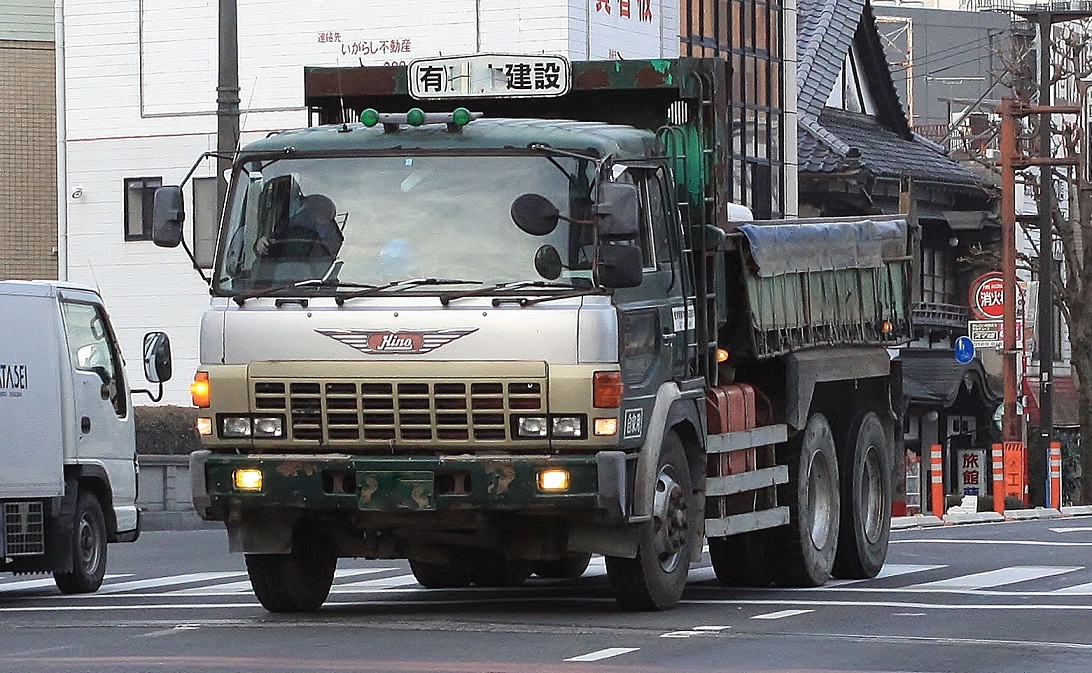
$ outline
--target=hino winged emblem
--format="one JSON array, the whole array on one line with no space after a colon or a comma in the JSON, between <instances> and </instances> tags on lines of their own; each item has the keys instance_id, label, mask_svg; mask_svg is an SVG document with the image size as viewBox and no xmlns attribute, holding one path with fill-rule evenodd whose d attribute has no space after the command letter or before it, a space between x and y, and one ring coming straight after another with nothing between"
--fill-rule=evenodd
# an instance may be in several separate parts
<instances>
[{"instance_id":1,"label":"hino winged emblem","mask_svg":"<svg viewBox=\"0 0 1092 673\"><path fill-rule=\"evenodd\" d=\"M315 330L319 333L334 339L366 354L383 354L414 355L428 353L457 339L477 331L477 328L451 328L453 329L423 330Z\"/></svg>"}]
</instances>

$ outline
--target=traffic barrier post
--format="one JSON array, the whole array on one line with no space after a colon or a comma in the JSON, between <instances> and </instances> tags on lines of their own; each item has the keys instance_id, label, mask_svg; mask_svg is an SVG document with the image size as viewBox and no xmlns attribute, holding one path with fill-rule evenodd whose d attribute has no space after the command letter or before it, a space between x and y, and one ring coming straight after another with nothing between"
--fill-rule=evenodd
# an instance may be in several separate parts
<instances>
[{"instance_id":1,"label":"traffic barrier post","mask_svg":"<svg viewBox=\"0 0 1092 673\"><path fill-rule=\"evenodd\" d=\"M1061 505L1062 485L1062 467L1061 442L1050 442L1049 461L1049 479L1048 483L1049 491L1049 497L1048 501L1051 508L1060 509Z\"/></svg>"},{"instance_id":2,"label":"traffic barrier post","mask_svg":"<svg viewBox=\"0 0 1092 673\"><path fill-rule=\"evenodd\" d=\"M993 497L994 511L1000 514L1004 514L1005 506L1004 502L1005 498L1005 490L1004 451L1003 444L997 443L992 445L992 469Z\"/></svg>"},{"instance_id":3,"label":"traffic barrier post","mask_svg":"<svg viewBox=\"0 0 1092 673\"><path fill-rule=\"evenodd\" d=\"M945 501L943 479L943 468L942 445L936 444L931 447L930 471L931 489L932 510L935 516L939 518L943 518L945 511Z\"/></svg>"}]
</instances>

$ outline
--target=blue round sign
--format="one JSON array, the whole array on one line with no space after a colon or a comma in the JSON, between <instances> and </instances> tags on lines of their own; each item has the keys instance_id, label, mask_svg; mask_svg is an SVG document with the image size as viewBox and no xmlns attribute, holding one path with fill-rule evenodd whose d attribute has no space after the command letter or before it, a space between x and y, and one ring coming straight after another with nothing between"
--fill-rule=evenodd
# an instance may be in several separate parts
<instances>
[{"instance_id":1,"label":"blue round sign","mask_svg":"<svg viewBox=\"0 0 1092 673\"><path fill-rule=\"evenodd\" d=\"M975 355L975 348L974 344L968 336L961 336L956 339L954 347L954 355L957 362L961 364L967 364L972 361Z\"/></svg>"}]
</instances>

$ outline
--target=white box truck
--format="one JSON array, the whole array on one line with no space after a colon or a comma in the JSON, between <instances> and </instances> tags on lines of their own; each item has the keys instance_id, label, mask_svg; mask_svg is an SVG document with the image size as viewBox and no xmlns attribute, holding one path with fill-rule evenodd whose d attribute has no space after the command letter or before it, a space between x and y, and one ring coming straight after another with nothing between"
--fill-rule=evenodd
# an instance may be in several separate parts
<instances>
[{"instance_id":1,"label":"white box truck","mask_svg":"<svg viewBox=\"0 0 1092 673\"><path fill-rule=\"evenodd\" d=\"M107 542L136 541L141 519L136 505L137 477L134 416L122 356L101 297L94 289L50 281L4 281L0 283L0 487L0 571L23 573L52 572L58 587L65 593L91 593L100 587L106 570ZM170 344L166 334L152 331L144 339L145 375L159 385L158 394L142 390L157 401L162 393L162 383L171 376Z\"/></svg>"}]
</instances>

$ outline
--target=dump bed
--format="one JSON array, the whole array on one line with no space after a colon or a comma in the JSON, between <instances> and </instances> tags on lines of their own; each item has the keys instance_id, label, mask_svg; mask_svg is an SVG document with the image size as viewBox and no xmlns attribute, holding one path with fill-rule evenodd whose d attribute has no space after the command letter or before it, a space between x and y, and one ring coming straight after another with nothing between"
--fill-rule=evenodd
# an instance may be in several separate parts
<instances>
[{"instance_id":1,"label":"dump bed","mask_svg":"<svg viewBox=\"0 0 1092 673\"><path fill-rule=\"evenodd\" d=\"M747 314L720 313L728 319L746 319L753 353L760 358L815 346L864 344L891 345L905 342L910 336L910 303L908 287L910 264L906 219L898 218L800 220L744 224L727 240L727 291L745 294L746 302L738 302Z\"/></svg>"}]
</instances>

